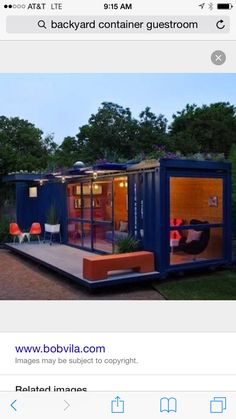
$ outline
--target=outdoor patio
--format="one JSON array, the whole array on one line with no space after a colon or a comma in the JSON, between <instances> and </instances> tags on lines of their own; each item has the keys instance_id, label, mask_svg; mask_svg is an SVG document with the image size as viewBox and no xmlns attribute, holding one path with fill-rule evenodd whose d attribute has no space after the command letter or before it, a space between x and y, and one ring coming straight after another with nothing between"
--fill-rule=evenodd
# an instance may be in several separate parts
<instances>
[{"instance_id":1,"label":"outdoor patio","mask_svg":"<svg viewBox=\"0 0 236 419\"><path fill-rule=\"evenodd\" d=\"M83 258L87 256L91 256L91 252L87 252L70 246L57 244L49 245L49 243L43 243L33 242L31 243L7 243L5 247L16 253L32 260L64 276L69 278L78 283L92 289L103 286L109 286L117 284L130 283L145 282L149 280L153 281L158 276L158 272L144 273L139 273L131 271L116 271L109 273L108 278L103 280L91 281L84 278L82 270L83 262Z\"/></svg>"},{"instance_id":2,"label":"outdoor patio","mask_svg":"<svg viewBox=\"0 0 236 419\"><path fill-rule=\"evenodd\" d=\"M90 300L159 300L164 298L153 287L151 282L144 282L136 285L135 287L127 285L122 285L118 287L113 287L99 288L92 292L87 288L82 286L57 272L45 267L31 259L23 257L19 254L14 253L10 250L1 248L0 251L0 300L75 300L79 301Z\"/></svg>"}]
</instances>

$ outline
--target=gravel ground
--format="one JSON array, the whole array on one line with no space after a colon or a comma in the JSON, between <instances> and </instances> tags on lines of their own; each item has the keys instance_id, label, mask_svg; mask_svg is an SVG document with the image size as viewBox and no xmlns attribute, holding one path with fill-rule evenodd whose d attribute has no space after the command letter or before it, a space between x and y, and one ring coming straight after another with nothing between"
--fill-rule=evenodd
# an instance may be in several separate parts
<instances>
[{"instance_id":1,"label":"gravel ground","mask_svg":"<svg viewBox=\"0 0 236 419\"><path fill-rule=\"evenodd\" d=\"M17 255L13 254L9 251L4 249L0 249L0 300L160 300L164 298L156 291L152 288L151 284L143 285L134 285L131 287L118 287L92 293L76 284L68 279L50 271L34 262L24 259Z\"/></svg>"}]
</instances>

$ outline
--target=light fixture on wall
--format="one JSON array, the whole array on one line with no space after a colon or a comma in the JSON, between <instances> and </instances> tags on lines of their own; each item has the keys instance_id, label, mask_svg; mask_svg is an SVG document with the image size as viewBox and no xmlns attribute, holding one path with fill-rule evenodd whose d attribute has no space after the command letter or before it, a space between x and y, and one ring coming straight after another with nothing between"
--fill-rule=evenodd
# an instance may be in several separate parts
<instances>
[{"instance_id":1,"label":"light fixture on wall","mask_svg":"<svg viewBox=\"0 0 236 419\"><path fill-rule=\"evenodd\" d=\"M44 182L41 178L39 181L39 185L42 186L43 186Z\"/></svg>"},{"instance_id":2,"label":"light fixture on wall","mask_svg":"<svg viewBox=\"0 0 236 419\"><path fill-rule=\"evenodd\" d=\"M126 189L128 185L127 181L123 182L125 181L121 181L119 184L119 187L124 188L122 187L126 187Z\"/></svg>"},{"instance_id":3,"label":"light fixture on wall","mask_svg":"<svg viewBox=\"0 0 236 419\"><path fill-rule=\"evenodd\" d=\"M61 182L64 183L65 183L66 179L64 176L61 178Z\"/></svg>"},{"instance_id":4,"label":"light fixture on wall","mask_svg":"<svg viewBox=\"0 0 236 419\"><path fill-rule=\"evenodd\" d=\"M29 197L32 198L37 198L37 191L38 193L37 187L29 187Z\"/></svg>"},{"instance_id":5,"label":"light fixture on wall","mask_svg":"<svg viewBox=\"0 0 236 419\"><path fill-rule=\"evenodd\" d=\"M95 170L93 173L93 179L97 179L98 175L98 174Z\"/></svg>"}]
</instances>

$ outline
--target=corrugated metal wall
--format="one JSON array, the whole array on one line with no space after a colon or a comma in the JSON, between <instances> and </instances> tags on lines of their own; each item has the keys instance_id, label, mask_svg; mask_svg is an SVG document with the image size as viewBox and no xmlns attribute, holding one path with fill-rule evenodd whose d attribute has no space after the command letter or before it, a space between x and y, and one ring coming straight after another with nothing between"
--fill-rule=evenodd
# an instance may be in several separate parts
<instances>
[{"instance_id":1,"label":"corrugated metal wall","mask_svg":"<svg viewBox=\"0 0 236 419\"><path fill-rule=\"evenodd\" d=\"M60 183L49 183L42 186L37 186L38 194L37 198L29 198L29 184L25 183L16 184L17 219L17 221L21 229L28 230L33 222L39 222L43 228L46 221L46 216L49 209L51 205L55 205L59 218L61 226L62 238L65 243L66 239L66 220L67 214L65 185Z\"/></svg>"}]
</instances>

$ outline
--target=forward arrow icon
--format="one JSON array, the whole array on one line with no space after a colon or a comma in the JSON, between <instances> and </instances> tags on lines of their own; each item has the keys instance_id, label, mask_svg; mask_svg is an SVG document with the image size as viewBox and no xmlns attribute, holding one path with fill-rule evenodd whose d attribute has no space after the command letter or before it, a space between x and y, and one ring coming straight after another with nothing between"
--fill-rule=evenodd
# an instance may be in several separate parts
<instances>
[{"instance_id":1,"label":"forward arrow icon","mask_svg":"<svg viewBox=\"0 0 236 419\"><path fill-rule=\"evenodd\" d=\"M64 400L66 407L65 405L64 411L66 411L70 406L70 404L65 400Z\"/></svg>"}]
</instances>

